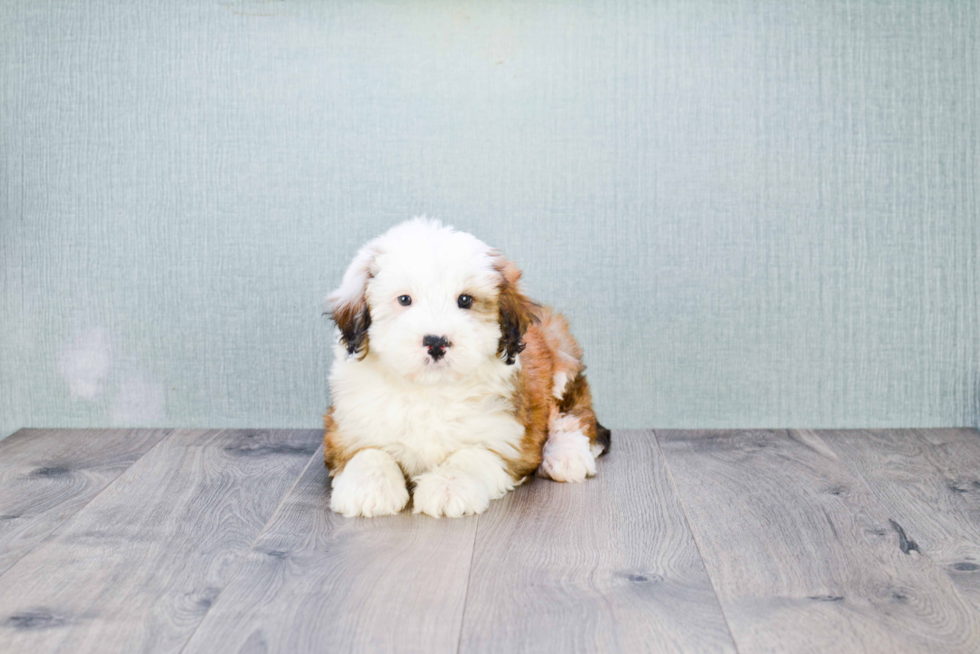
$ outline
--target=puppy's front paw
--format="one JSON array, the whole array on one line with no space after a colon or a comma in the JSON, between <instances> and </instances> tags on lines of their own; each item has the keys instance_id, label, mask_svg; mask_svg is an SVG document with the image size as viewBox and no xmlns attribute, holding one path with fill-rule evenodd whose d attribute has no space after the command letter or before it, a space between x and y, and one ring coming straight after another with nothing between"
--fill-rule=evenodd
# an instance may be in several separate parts
<instances>
[{"instance_id":1,"label":"puppy's front paw","mask_svg":"<svg viewBox=\"0 0 980 654\"><path fill-rule=\"evenodd\" d=\"M589 438L579 431L571 432L559 431L551 434L545 444L543 452L543 459L539 469L539 474L560 482L583 482L587 477L596 475L596 465L595 458L591 452Z\"/></svg>"},{"instance_id":2,"label":"puppy's front paw","mask_svg":"<svg viewBox=\"0 0 980 654\"><path fill-rule=\"evenodd\" d=\"M441 470L437 469L421 475L415 479L416 484L413 496L413 513L423 513L437 518L442 516L455 517L482 513L489 505L490 498L487 487L463 471L449 469Z\"/></svg>"},{"instance_id":3,"label":"puppy's front paw","mask_svg":"<svg viewBox=\"0 0 980 654\"><path fill-rule=\"evenodd\" d=\"M389 455L378 450L364 450L353 457L347 464L342 473L333 479L330 506L332 510L347 517L363 516L368 517L395 514L399 513L407 504L409 496L401 469Z\"/></svg>"}]
</instances>

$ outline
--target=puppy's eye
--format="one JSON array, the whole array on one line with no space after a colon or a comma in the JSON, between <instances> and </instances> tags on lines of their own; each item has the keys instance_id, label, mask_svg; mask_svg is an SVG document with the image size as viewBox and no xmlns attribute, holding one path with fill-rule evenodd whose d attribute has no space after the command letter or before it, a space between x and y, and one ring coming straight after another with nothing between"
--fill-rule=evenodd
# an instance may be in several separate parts
<instances>
[{"instance_id":1,"label":"puppy's eye","mask_svg":"<svg viewBox=\"0 0 980 654\"><path fill-rule=\"evenodd\" d=\"M400 305L404 306L408 306L412 304L412 300L410 296L406 295L402 295L397 298Z\"/></svg>"},{"instance_id":2,"label":"puppy's eye","mask_svg":"<svg viewBox=\"0 0 980 654\"><path fill-rule=\"evenodd\" d=\"M473 301L473 297L466 294L463 294L459 296L457 303L459 308L464 309L468 309L472 307Z\"/></svg>"}]
</instances>

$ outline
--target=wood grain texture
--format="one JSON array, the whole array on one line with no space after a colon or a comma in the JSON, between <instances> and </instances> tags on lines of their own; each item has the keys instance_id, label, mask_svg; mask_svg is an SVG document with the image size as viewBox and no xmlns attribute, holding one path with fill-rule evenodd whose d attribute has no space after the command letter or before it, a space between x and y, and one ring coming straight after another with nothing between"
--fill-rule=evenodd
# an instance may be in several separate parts
<instances>
[{"instance_id":1,"label":"wood grain texture","mask_svg":"<svg viewBox=\"0 0 980 654\"><path fill-rule=\"evenodd\" d=\"M234 580L224 590L185 649L185 653L225 651L236 652L453 652L457 646L477 517L439 520L407 513L381 518L345 518L329 511L329 478L319 453L248 555Z\"/></svg>"},{"instance_id":2,"label":"wood grain texture","mask_svg":"<svg viewBox=\"0 0 980 654\"><path fill-rule=\"evenodd\" d=\"M138 430L118 429L96 430L46 430L24 429L0 442L0 575L48 537L69 518L88 503L168 432L164 430Z\"/></svg>"},{"instance_id":3,"label":"wood grain texture","mask_svg":"<svg viewBox=\"0 0 980 654\"><path fill-rule=\"evenodd\" d=\"M678 432L656 431L693 532L740 652L781 651L804 652L976 652L980 647L980 614L931 560L920 554L900 523L815 433L786 431Z\"/></svg>"},{"instance_id":4,"label":"wood grain texture","mask_svg":"<svg viewBox=\"0 0 980 654\"><path fill-rule=\"evenodd\" d=\"M972 429L938 429L934 430L855 430L820 432L821 436L851 469L866 482L879 502L902 524L909 538L947 573L964 594L980 609L980 433Z\"/></svg>"},{"instance_id":5,"label":"wood grain texture","mask_svg":"<svg viewBox=\"0 0 980 654\"><path fill-rule=\"evenodd\" d=\"M62 527L54 538L25 556L0 577L0 586L18 591L0 593L0 640L7 651L30 652L171 652L180 650L313 454L320 437L320 431L201 431L179 430L168 435Z\"/></svg>"},{"instance_id":6,"label":"wood grain texture","mask_svg":"<svg viewBox=\"0 0 980 654\"><path fill-rule=\"evenodd\" d=\"M459 652L635 652L734 651L733 643L651 431L616 431L610 455L600 459L598 476L581 484L559 484L538 478L495 504L480 518Z\"/></svg>"}]
</instances>

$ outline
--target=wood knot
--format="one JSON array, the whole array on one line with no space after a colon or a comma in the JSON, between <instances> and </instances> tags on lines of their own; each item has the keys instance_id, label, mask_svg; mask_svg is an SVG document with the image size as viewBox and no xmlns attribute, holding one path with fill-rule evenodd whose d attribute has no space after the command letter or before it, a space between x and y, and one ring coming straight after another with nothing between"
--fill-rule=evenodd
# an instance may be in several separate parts
<instances>
[{"instance_id":1,"label":"wood knot","mask_svg":"<svg viewBox=\"0 0 980 654\"><path fill-rule=\"evenodd\" d=\"M8 626L21 630L36 630L57 627L63 625L67 622L63 617L57 616L48 611L42 610L35 610L15 614L7 618L5 622Z\"/></svg>"},{"instance_id":2,"label":"wood knot","mask_svg":"<svg viewBox=\"0 0 980 654\"><path fill-rule=\"evenodd\" d=\"M45 467L36 469L32 472L32 476L37 477L44 477L46 478L64 476L70 472L69 468L61 467Z\"/></svg>"}]
</instances>

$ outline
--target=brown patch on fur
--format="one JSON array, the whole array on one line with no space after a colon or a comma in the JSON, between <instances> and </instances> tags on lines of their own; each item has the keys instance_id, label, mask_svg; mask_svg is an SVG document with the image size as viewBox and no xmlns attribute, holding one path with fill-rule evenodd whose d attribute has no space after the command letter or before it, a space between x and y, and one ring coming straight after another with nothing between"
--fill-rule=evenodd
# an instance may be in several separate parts
<instances>
[{"instance_id":1,"label":"brown patch on fur","mask_svg":"<svg viewBox=\"0 0 980 654\"><path fill-rule=\"evenodd\" d=\"M496 297L490 296L478 296L470 294L475 299L470 311L475 314L490 321L492 316L495 320L499 315L499 311Z\"/></svg>"},{"instance_id":2,"label":"brown patch on fur","mask_svg":"<svg viewBox=\"0 0 980 654\"><path fill-rule=\"evenodd\" d=\"M591 392L584 374L579 374L567 384L564 395L558 405L559 413L575 416L592 443L595 443L597 422L592 406Z\"/></svg>"},{"instance_id":3,"label":"brown patch on fur","mask_svg":"<svg viewBox=\"0 0 980 654\"><path fill-rule=\"evenodd\" d=\"M516 418L525 426L525 433L520 445L520 454L515 458L504 457L508 464L509 472L515 480L532 475L541 464L543 446L549 435L549 425L565 414L575 415L592 444L601 444L608 449L608 429L601 432L592 409L591 394L583 372L585 368L581 360L581 349L570 332L565 318L546 307L539 307L536 311L538 322L530 326L524 337L525 349L520 355L521 369L517 375L512 399ZM561 400L554 397L554 374L564 372L570 377Z\"/></svg>"},{"instance_id":4,"label":"brown patch on fur","mask_svg":"<svg viewBox=\"0 0 980 654\"><path fill-rule=\"evenodd\" d=\"M517 355L525 349L524 336L531 325L537 321L536 309L540 307L524 295L519 284L521 272L514 264L497 254L495 266L501 277L497 300L498 310L498 318L501 334L497 352L498 356L504 354L507 365L513 364Z\"/></svg>"},{"instance_id":5,"label":"brown patch on fur","mask_svg":"<svg viewBox=\"0 0 980 654\"><path fill-rule=\"evenodd\" d=\"M526 428L520 444L518 458L505 457L512 478L518 480L532 475L541 463L543 446L548 434L548 424L554 400L551 394L553 371L553 355L537 327L533 325L525 335L525 348L521 355L521 369L517 374L512 398L516 419Z\"/></svg>"},{"instance_id":6,"label":"brown patch on fur","mask_svg":"<svg viewBox=\"0 0 980 654\"><path fill-rule=\"evenodd\" d=\"M367 285L373 277L372 266L380 252L376 239L364 246L359 250L345 272L340 287L327 298L328 312L341 331L342 340L350 356L362 351L366 355L368 344L367 330L372 322L366 296Z\"/></svg>"},{"instance_id":7,"label":"brown patch on fur","mask_svg":"<svg viewBox=\"0 0 980 654\"><path fill-rule=\"evenodd\" d=\"M576 377L567 384L562 398L558 404L558 409L561 414L576 416L584 432L590 440L590 446L601 445L600 456L608 452L611 444L611 431L599 424L592 405L592 400L590 388L584 374L584 364Z\"/></svg>"},{"instance_id":8,"label":"brown patch on fur","mask_svg":"<svg viewBox=\"0 0 980 654\"><path fill-rule=\"evenodd\" d=\"M586 368L582 362L582 349L572 335L567 320L559 313L553 313L549 311L541 317L541 323L540 328L550 350L555 353L555 364L554 375L564 373L567 379L565 388Z\"/></svg>"},{"instance_id":9,"label":"brown patch on fur","mask_svg":"<svg viewBox=\"0 0 980 654\"><path fill-rule=\"evenodd\" d=\"M334 409L331 405L324 417L324 452L325 464L330 473L331 477L335 477L342 472L348 461L362 449L360 448L351 448L345 445L339 432L339 428L333 416Z\"/></svg>"},{"instance_id":10,"label":"brown patch on fur","mask_svg":"<svg viewBox=\"0 0 980 654\"><path fill-rule=\"evenodd\" d=\"M367 355L369 341L368 332L371 322L371 316L366 302L359 302L339 305L332 313L331 317L341 331L341 337L350 355L360 352L362 358Z\"/></svg>"},{"instance_id":11,"label":"brown patch on fur","mask_svg":"<svg viewBox=\"0 0 980 654\"><path fill-rule=\"evenodd\" d=\"M577 418L584 432L590 438L590 445L602 445L602 454L608 451L610 444L610 431L599 424L594 413L590 388L584 374L585 366L582 360L582 349L571 333L566 319L560 314L551 314L542 320L541 326L550 346L556 353L555 373L563 372L568 378L560 400L557 401L558 414L571 415Z\"/></svg>"}]
</instances>

